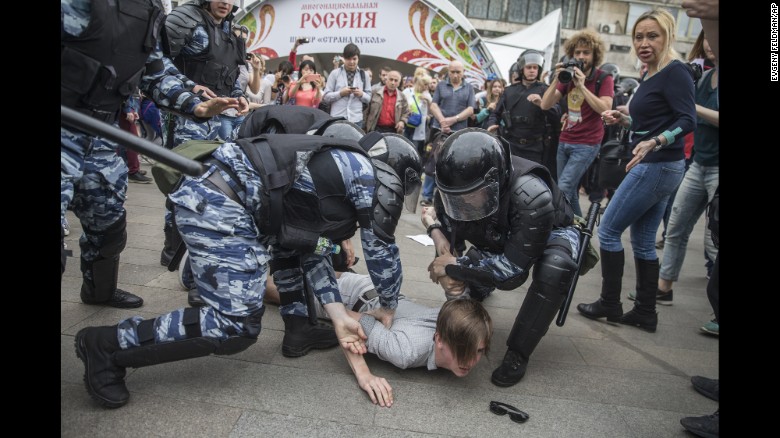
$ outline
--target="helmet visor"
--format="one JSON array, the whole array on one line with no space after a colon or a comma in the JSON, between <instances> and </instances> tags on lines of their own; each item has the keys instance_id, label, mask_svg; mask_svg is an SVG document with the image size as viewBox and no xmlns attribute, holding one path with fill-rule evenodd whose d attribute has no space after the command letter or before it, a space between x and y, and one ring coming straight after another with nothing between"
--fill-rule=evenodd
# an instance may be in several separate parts
<instances>
[{"instance_id":1,"label":"helmet visor","mask_svg":"<svg viewBox=\"0 0 780 438\"><path fill-rule=\"evenodd\" d=\"M456 193L448 192L439 187L439 193L441 197L445 211L447 215L458 221L474 221L482 219L494 213L498 210L499 202L499 185L496 180L487 181L474 190L464 193Z\"/></svg>"},{"instance_id":2,"label":"helmet visor","mask_svg":"<svg viewBox=\"0 0 780 438\"><path fill-rule=\"evenodd\" d=\"M416 213L417 200L421 189L421 181L420 177L416 171L410 167L407 167L405 171L404 182L403 180L405 200L404 198L404 204L407 210L411 213Z\"/></svg>"},{"instance_id":3,"label":"helmet visor","mask_svg":"<svg viewBox=\"0 0 780 438\"><path fill-rule=\"evenodd\" d=\"M544 59L542 55L538 53L530 53L528 54L527 54L522 57L524 61L524 65L535 64L541 67L544 63Z\"/></svg>"},{"instance_id":4,"label":"helmet visor","mask_svg":"<svg viewBox=\"0 0 780 438\"><path fill-rule=\"evenodd\" d=\"M404 201L404 205L407 211L411 213L416 213L417 203L421 189L421 185L417 184L411 191L412 192L405 195Z\"/></svg>"}]
</instances>

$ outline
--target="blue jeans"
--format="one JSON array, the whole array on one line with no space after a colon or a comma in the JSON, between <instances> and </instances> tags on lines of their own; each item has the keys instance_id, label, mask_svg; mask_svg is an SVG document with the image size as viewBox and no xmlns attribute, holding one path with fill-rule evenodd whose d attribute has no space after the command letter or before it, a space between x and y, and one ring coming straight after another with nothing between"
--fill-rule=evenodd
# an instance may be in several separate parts
<instances>
[{"instance_id":1,"label":"blue jeans","mask_svg":"<svg viewBox=\"0 0 780 438\"><path fill-rule=\"evenodd\" d=\"M675 162L641 163L630 170L610 201L605 211L598 229L598 235L601 249L612 252L623 251L621 236L630 225L630 238L635 258L646 260L657 260L655 239L669 196L681 183L684 173L684 159Z\"/></svg>"},{"instance_id":2,"label":"blue jeans","mask_svg":"<svg viewBox=\"0 0 780 438\"><path fill-rule=\"evenodd\" d=\"M579 199L578 192L581 179L598 154L600 148L600 144L591 145L564 143L559 143L557 155L558 185L560 190L567 198L570 202L576 215L583 216L579 203Z\"/></svg>"},{"instance_id":3,"label":"blue jeans","mask_svg":"<svg viewBox=\"0 0 780 438\"><path fill-rule=\"evenodd\" d=\"M244 120L245 116L234 117L223 115L218 116L220 123L218 130L218 135L222 140L226 141L230 141L235 139L234 133L235 129L239 127Z\"/></svg>"},{"instance_id":4,"label":"blue jeans","mask_svg":"<svg viewBox=\"0 0 780 438\"><path fill-rule=\"evenodd\" d=\"M433 199L434 191L436 186L435 181L435 175L431 175L425 174L425 176L422 187L422 196L423 200L431 201Z\"/></svg>"},{"instance_id":5,"label":"blue jeans","mask_svg":"<svg viewBox=\"0 0 780 438\"><path fill-rule=\"evenodd\" d=\"M702 166L694 162L685 174L683 181L678 190L672 209L666 235L662 262L659 275L662 279L674 281L678 280L681 267L684 260L688 241L694 227L712 198L719 184L719 166ZM714 261L718 250L716 249L709 233L705 231L704 240L705 250L710 259Z\"/></svg>"}]
</instances>

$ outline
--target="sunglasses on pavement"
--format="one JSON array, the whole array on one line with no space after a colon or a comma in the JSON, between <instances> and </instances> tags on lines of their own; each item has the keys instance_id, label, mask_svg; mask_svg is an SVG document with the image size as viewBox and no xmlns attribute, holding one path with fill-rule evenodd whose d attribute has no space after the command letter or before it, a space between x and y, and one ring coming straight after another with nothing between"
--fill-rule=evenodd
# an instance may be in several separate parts
<instances>
[{"instance_id":1,"label":"sunglasses on pavement","mask_svg":"<svg viewBox=\"0 0 780 438\"><path fill-rule=\"evenodd\" d=\"M495 414L500 416L504 415L509 414L510 419L514 422L519 423L524 423L529 419L529 415L527 413L507 404L495 401L490 401L490 411Z\"/></svg>"}]
</instances>

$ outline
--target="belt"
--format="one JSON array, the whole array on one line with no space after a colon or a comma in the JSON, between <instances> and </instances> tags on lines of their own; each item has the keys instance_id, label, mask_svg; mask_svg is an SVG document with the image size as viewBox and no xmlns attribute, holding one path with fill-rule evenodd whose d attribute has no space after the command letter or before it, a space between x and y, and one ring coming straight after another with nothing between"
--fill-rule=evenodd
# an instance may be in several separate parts
<instances>
[{"instance_id":1,"label":"belt","mask_svg":"<svg viewBox=\"0 0 780 438\"><path fill-rule=\"evenodd\" d=\"M543 140L543 136L537 136L539 137L535 137L528 139L521 139L517 138L510 140L517 144L523 145L537 143Z\"/></svg>"},{"instance_id":2,"label":"belt","mask_svg":"<svg viewBox=\"0 0 780 438\"><path fill-rule=\"evenodd\" d=\"M372 288L360 295L357 300L352 309L355 312L359 312L359 310L363 305L368 303L369 301L378 296L378 294L375 288Z\"/></svg>"},{"instance_id":3,"label":"belt","mask_svg":"<svg viewBox=\"0 0 780 438\"><path fill-rule=\"evenodd\" d=\"M220 174L219 169L215 169L215 171L208 177L203 180L203 183L208 186L212 189L216 191L220 192L224 194L232 200L239 204L244 205L240 199L233 189L229 185Z\"/></svg>"}]
</instances>

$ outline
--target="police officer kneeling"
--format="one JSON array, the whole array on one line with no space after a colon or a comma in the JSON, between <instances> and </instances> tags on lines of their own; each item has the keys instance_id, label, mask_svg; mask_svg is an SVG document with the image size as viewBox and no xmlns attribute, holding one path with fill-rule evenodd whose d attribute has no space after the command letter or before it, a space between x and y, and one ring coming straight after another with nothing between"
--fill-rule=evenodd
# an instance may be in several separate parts
<instances>
[{"instance_id":1,"label":"police officer kneeling","mask_svg":"<svg viewBox=\"0 0 780 438\"><path fill-rule=\"evenodd\" d=\"M436 245L437 255L429 267L431 280L442 285L448 298L467 296L481 301L495 289L511 290L523 285L534 265L533 279L507 341L508 348L501 365L493 372L491 380L495 385L505 387L514 385L524 376L530 356L553 320L563 301L577 269L575 260L579 245L579 232L572 226L573 216L571 207L553 181L546 168L534 162L510 155L508 144L481 129L467 129L455 133L444 143L436 168L437 191L432 209L423 209L422 221ZM465 252L465 240L473 245ZM452 255L451 249L457 250L457 256Z\"/></svg>"},{"instance_id":2,"label":"police officer kneeling","mask_svg":"<svg viewBox=\"0 0 780 438\"><path fill-rule=\"evenodd\" d=\"M169 197L175 206L175 221L187 248L194 279L205 307L183 308L147 321L137 316L123 320L117 326L84 328L75 335L76 352L85 365L85 384L90 395L103 407L116 408L126 404L130 396L124 381L125 369L216 354L225 356L245 350L255 342L260 332L266 281L270 265L281 296L286 333L308 323L303 294L303 276L332 319L338 341L354 353L365 353L365 336L359 323L348 317L340 297L330 257L313 251L320 236L339 242L353 235L359 223L367 268L380 296L380 315L392 320L400 288L402 271L394 234L405 194L415 194L419 184L420 163L412 144L387 141L381 136L372 144L330 137L294 134L268 134L221 145L212 154L207 171L199 177L186 177ZM393 159L405 154L392 152L395 147L406 147L414 153L412 160ZM316 339L305 345L293 345L303 348L321 348Z\"/></svg>"}]
</instances>

